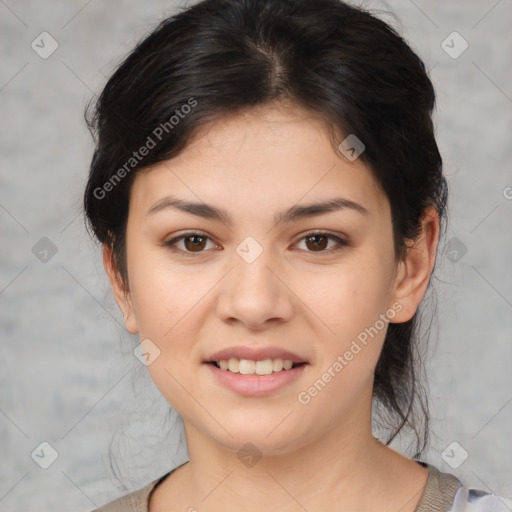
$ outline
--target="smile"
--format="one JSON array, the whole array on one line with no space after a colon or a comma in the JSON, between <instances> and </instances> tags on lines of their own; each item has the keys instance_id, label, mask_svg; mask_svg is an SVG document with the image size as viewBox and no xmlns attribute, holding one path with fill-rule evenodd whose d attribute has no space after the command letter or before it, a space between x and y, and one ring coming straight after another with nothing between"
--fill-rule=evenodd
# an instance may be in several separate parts
<instances>
[{"instance_id":1,"label":"smile","mask_svg":"<svg viewBox=\"0 0 512 512\"><path fill-rule=\"evenodd\" d=\"M260 360L238 359L233 357L228 360L212 361L212 363L222 370L228 371L232 373L238 373L244 375L269 375L273 373L290 370L294 367L305 363L293 363L291 360L278 358Z\"/></svg>"},{"instance_id":2,"label":"smile","mask_svg":"<svg viewBox=\"0 0 512 512\"><path fill-rule=\"evenodd\" d=\"M308 363L292 363L290 367L290 360L286 360L286 367L290 368L285 370L285 360L272 359L257 361L231 358L228 360L222 360L218 362L213 361L203 364L212 374L216 382L222 386L240 395L254 397L265 396L275 392L289 385L298 379L309 365ZM263 375L256 373L256 366L263 364L264 371L268 372L271 367L272 371ZM234 372L229 369L230 364L234 368L238 367L238 372ZM282 369L274 371L274 363L276 368L282 367ZM248 373L240 373L241 369ZM221 369L220 364L226 369Z\"/></svg>"}]
</instances>

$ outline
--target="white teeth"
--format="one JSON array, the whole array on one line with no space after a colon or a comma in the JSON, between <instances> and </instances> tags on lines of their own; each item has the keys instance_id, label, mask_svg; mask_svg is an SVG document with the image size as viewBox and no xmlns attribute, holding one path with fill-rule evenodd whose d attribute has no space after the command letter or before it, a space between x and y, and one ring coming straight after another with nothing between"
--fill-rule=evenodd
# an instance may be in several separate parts
<instances>
[{"instance_id":1,"label":"white teeth","mask_svg":"<svg viewBox=\"0 0 512 512\"><path fill-rule=\"evenodd\" d=\"M242 374L247 375L256 373L255 372L256 366L256 362L251 360L247 360L241 359L238 366L238 371Z\"/></svg>"},{"instance_id":2,"label":"white teeth","mask_svg":"<svg viewBox=\"0 0 512 512\"><path fill-rule=\"evenodd\" d=\"M234 358L230 358L227 363L228 363L228 370L234 373L238 373L239 371L239 360Z\"/></svg>"},{"instance_id":3,"label":"white teeth","mask_svg":"<svg viewBox=\"0 0 512 512\"><path fill-rule=\"evenodd\" d=\"M273 371L280 371L283 369L284 365L283 359L279 358L273 360Z\"/></svg>"},{"instance_id":4,"label":"white teeth","mask_svg":"<svg viewBox=\"0 0 512 512\"><path fill-rule=\"evenodd\" d=\"M278 372L283 370L288 370L292 368L293 364L292 360L284 360L280 358L272 359L267 359L258 361L243 359L230 358L229 360L225 360L217 361L220 369L229 371L233 373L239 373L245 375L250 375L254 374L259 375L268 375L274 372Z\"/></svg>"},{"instance_id":5,"label":"white teeth","mask_svg":"<svg viewBox=\"0 0 512 512\"><path fill-rule=\"evenodd\" d=\"M259 375L267 375L273 373L273 363L271 359L267 359L265 360L257 361L255 364L255 373Z\"/></svg>"}]
</instances>

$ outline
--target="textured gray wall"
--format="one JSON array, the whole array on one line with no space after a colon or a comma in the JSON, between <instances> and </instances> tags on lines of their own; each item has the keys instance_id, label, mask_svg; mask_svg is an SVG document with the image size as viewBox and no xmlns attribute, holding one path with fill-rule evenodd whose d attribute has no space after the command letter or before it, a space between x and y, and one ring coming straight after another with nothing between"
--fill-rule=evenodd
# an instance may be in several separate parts
<instances>
[{"instance_id":1,"label":"textured gray wall","mask_svg":"<svg viewBox=\"0 0 512 512\"><path fill-rule=\"evenodd\" d=\"M0 511L86 510L144 484L187 458L179 429L166 435L174 421L166 412L166 405L132 352L138 338L126 333L102 268L100 251L87 236L82 222L81 197L93 146L81 116L87 100L99 89L116 63L153 24L174 10L176 3L155 0L143 2L0 0L1 66L0 70L1 144L0 198L0 317L1 321L0 396ZM512 65L511 1L506 0L437 2L398 0L368 4L395 12L403 22L403 33L427 63L438 93L437 131L451 190L450 226L441 246L436 284L440 317L432 336L428 371L435 438L424 459L456 475L469 485L512 497L512 272L512 144ZM110 470L108 452L111 439L123 480L115 480ZM457 31L470 46L458 58L465 42L452 32ZM49 57L53 43L46 30L59 46Z\"/></svg>"}]
</instances>

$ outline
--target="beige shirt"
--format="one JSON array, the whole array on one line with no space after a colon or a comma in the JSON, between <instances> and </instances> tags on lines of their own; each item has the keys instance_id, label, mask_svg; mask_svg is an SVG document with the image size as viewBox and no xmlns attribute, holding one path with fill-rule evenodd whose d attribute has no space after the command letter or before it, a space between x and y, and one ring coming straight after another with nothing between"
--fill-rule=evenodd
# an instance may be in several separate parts
<instances>
[{"instance_id":1,"label":"beige shirt","mask_svg":"<svg viewBox=\"0 0 512 512\"><path fill-rule=\"evenodd\" d=\"M437 468L427 463L417 462L428 469L428 477L426 485L415 512L444 512L472 510L490 510L486 508L474 508L475 499L479 499L482 494L491 499L494 497L482 492L466 489L457 477L449 473L440 472ZM151 493L172 471L138 490L115 500L91 512L149 512L148 506ZM458 502L454 508L454 501Z\"/></svg>"}]
</instances>

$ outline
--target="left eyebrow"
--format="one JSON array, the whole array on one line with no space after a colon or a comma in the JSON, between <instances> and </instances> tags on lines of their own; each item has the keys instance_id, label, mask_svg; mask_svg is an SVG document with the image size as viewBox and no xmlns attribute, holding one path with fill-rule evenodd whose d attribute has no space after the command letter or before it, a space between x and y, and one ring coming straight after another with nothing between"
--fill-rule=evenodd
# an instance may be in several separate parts
<instances>
[{"instance_id":1,"label":"left eyebrow","mask_svg":"<svg viewBox=\"0 0 512 512\"><path fill-rule=\"evenodd\" d=\"M368 215L369 213L365 207L353 201L342 198L334 198L327 201L318 202L305 205L295 205L286 210L275 215L274 220L274 224L289 223L305 218L348 209L354 210L363 215ZM145 216L148 216L168 208L173 208L183 212L204 218L223 222L228 225L232 225L232 220L231 216L227 211L205 203L199 203L178 199L171 196L166 196L151 207Z\"/></svg>"},{"instance_id":2,"label":"left eyebrow","mask_svg":"<svg viewBox=\"0 0 512 512\"><path fill-rule=\"evenodd\" d=\"M353 210L363 215L368 215L369 213L367 209L358 203L344 198L334 198L327 201L312 203L308 205L296 205L281 213L275 216L274 219L275 224L292 222L300 219L348 209Z\"/></svg>"}]
</instances>

